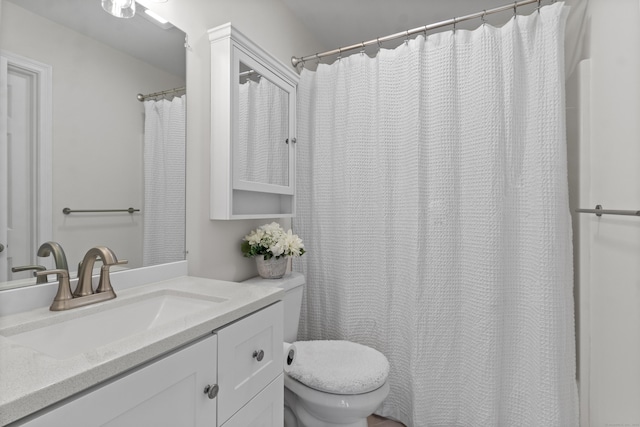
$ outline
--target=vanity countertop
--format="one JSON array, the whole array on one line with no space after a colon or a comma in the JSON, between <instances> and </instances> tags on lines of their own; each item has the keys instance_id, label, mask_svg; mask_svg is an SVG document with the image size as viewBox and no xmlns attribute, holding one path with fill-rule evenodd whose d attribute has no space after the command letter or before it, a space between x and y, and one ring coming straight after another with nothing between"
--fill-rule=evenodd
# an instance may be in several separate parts
<instances>
[{"instance_id":1,"label":"vanity countertop","mask_svg":"<svg viewBox=\"0 0 640 427\"><path fill-rule=\"evenodd\" d=\"M10 423L73 395L202 337L223 326L282 299L285 291L276 288L185 276L121 291L116 290L118 295L116 299L66 311L52 312L47 307L7 316L0 317L0 427ZM74 356L63 358L51 356L12 341L11 336L28 331L39 325L47 325L68 321L81 322L83 316L142 301L151 296L165 294L178 296L182 294L216 302L212 306L102 346L92 348Z\"/></svg>"}]
</instances>

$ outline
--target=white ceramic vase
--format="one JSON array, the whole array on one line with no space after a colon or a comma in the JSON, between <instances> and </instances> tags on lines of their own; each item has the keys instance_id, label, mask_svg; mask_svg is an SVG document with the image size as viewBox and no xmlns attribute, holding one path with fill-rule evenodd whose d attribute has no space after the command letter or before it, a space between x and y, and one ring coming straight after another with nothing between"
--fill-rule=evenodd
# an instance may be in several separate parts
<instances>
[{"instance_id":1,"label":"white ceramic vase","mask_svg":"<svg viewBox=\"0 0 640 427\"><path fill-rule=\"evenodd\" d=\"M277 279L283 277L287 269L287 265L288 257L284 257L277 258L273 257L265 261L263 255L259 255L255 257L258 271L259 275L263 278L268 279Z\"/></svg>"}]
</instances>

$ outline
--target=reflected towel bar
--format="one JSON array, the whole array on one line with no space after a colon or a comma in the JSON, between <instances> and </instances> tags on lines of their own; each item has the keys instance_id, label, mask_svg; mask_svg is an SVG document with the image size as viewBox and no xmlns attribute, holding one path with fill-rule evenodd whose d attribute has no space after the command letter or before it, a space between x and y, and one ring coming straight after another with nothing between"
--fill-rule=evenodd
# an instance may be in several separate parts
<instances>
[{"instance_id":1,"label":"reflected towel bar","mask_svg":"<svg viewBox=\"0 0 640 427\"><path fill-rule=\"evenodd\" d=\"M599 217L605 214L617 215L634 216L640 216L640 211L626 210L607 210L603 209L602 205L596 205L595 209L576 209L575 212L582 213L593 213Z\"/></svg>"},{"instance_id":2,"label":"reflected towel bar","mask_svg":"<svg viewBox=\"0 0 640 427\"><path fill-rule=\"evenodd\" d=\"M67 215L71 213L93 213L116 212L127 212L131 214L135 212L140 212L140 209L135 209L131 207L127 209L105 210L71 210L71 209L67 207L62 210L63 214Z\"/></svg>"}]
</instances>

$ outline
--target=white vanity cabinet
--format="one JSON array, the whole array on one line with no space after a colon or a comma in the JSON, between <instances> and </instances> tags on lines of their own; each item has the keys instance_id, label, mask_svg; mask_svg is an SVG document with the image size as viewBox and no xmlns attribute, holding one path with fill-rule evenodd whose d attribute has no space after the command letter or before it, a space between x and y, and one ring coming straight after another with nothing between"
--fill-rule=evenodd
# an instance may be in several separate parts
<instances>
[{"instance_id":1,"label":"white vanity cabinet","mask_svg":"<svg viewBox=\"0 0 640 427\"><path fill-rule=\"evenodd\" d=\"M211 184L210 219L281 218L295 216L296 95L298 76L295 72L257 45L228 23L208 31L211 48Z\"/></svg>"},{"instance_id":2,"label":"white vanity cabinet","mask_svg":"<svg viewBox=\"0 0 640 427\"><path fill-rule=\"evenodd\" d=\"M279 301L216 330L209 336L168 354L129 373L125 373L95 388L68 399L47 412L18 425L30 427L90 427L94 426L123 427L153 426L158 427L281 427L283 423L284 392L283 373L283 303Z\"/></svg>"},{"instance_id":3,"label":"white vanity cabinet","mask_svg":"<svg viewBox=\"0 0 640 427\"><path fill-rule=\"evenodd\" d=\"M90 427L94 426L117 427L163 426L170 427L215 427L217 406L216 398L211 399L204 392L206 385L216 385L217 336L212 335L161 359L72 400L24 424L28 427Z\"/></svg>"}]
</instances>

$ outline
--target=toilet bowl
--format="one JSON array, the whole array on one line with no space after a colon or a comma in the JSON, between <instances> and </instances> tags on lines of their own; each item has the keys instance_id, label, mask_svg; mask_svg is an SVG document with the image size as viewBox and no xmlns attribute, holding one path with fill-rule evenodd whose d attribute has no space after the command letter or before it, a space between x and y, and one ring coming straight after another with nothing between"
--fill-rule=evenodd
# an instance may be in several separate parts
<instances>
[{"instance_id":1,"label":"toilet bowl","mask_svg":"<svg viewBox=\"0 0 640 427\"><path fill-rule=\"evenodd\" d=\"M367 427L366 417L372 414L387 396L389 391L387 380L389 365L384 355L371 348L347 341L304 341L295 343L297 355L285 378L285 406L286 410L285 427L321 427L336 426Z\"/></svg>"},{"instance_id":2,"label":"toilet bowl","mask_svg":"<svg viewBox=\"0 0 640 427\"><path fill-rule=\"evenodd\" d=\"M331 426L352 427L367 427L366 418L376 410L389 393L389 386L387 382L377 389L367 393L355 395L340 395L317 391L285 375L285 427L327 427Z\"/></svg>"},{"instance_id":3,"label":"toilet bowl","mask_svg":"<svg viewBox=\"0 0 640 427\"><path fill-rule=\"evenodd\" d=\"M297 351L295 361L284 377L285 389L284 427L367 427L366 418L378 408L389 393L387 378L389 367L387 359L378 351L369 347L348 341L296 341L304 283L304 275L293 271L280 279L269 279L253 278L244 283L277 287L285 289L284 306L284 338L286 342L295 343Z\"/></svg>"}]
</instances>

